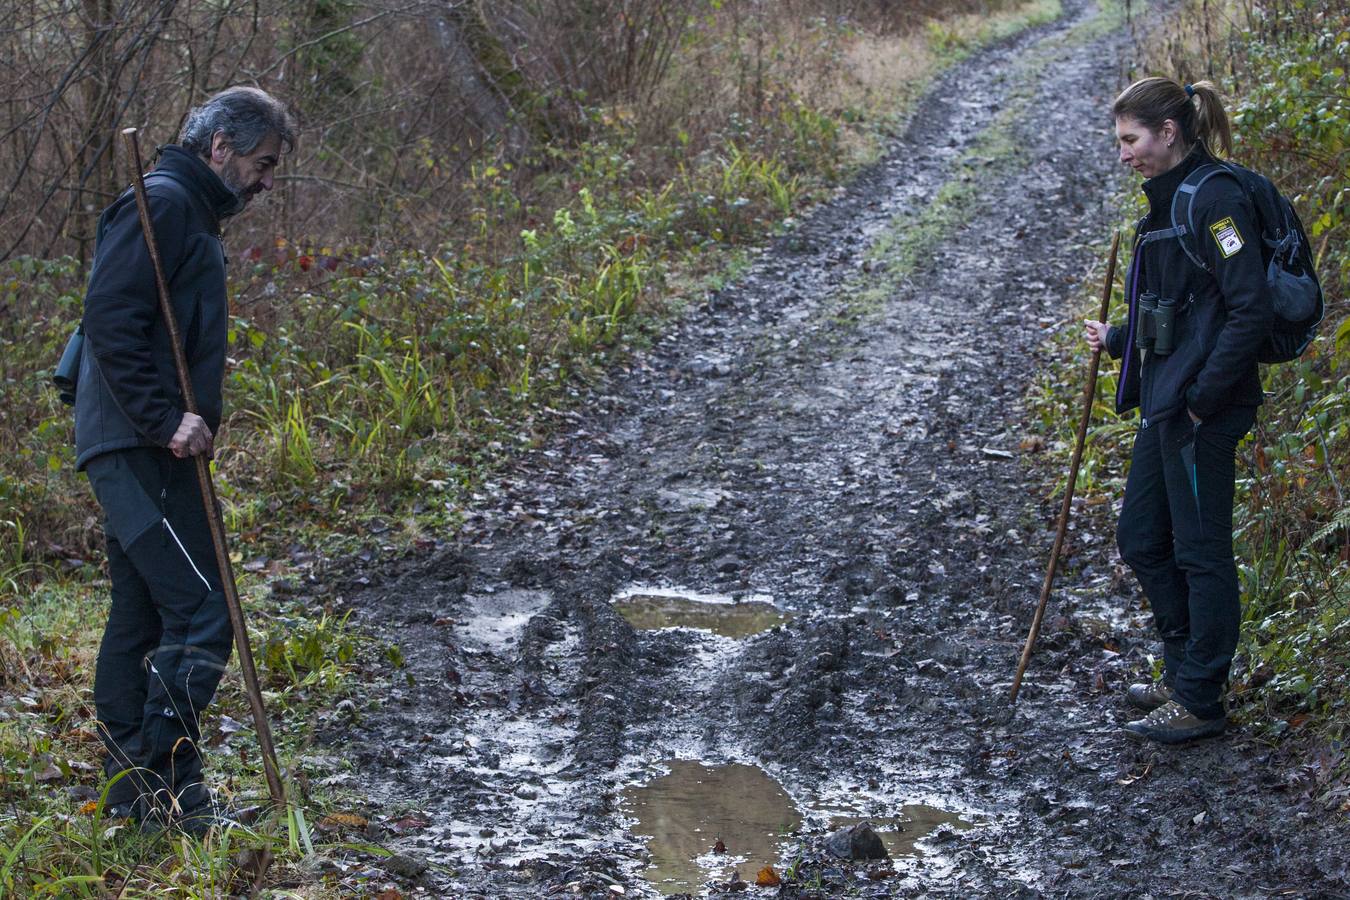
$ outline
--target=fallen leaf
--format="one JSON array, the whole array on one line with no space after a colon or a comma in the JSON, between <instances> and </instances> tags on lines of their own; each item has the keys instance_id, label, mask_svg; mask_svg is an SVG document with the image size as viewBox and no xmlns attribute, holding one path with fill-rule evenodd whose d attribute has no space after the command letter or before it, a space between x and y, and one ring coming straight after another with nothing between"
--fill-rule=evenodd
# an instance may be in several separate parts
<instances>
[{"instance_id":1,"label":"fallen leaf","mask_svg":"<svg viewBox=\"0 0 1350 900\"><path fill-rule=\"evenodd\" d=\"M325 815L316 825L322 831L335 831L343 829L351 829L355 830L366 829L369 820L359 814L338 812Z\"/></svg>"},{"instance_id":2,"label":"fallen leaf","mask_svg":"<svg viewBox=\"0 0 1350 900\"><path fill-rule=\"evenodd\" d=\"M407 832L421 829L427 827L430 823L428 819L415 814L409 814L389 822L387 826L388 828L398 834L403 834Z\"/></svg>"},{"instance_id":3,"label":"fallen leaf","mask_svg":"<svg viewBox=\"0 0 1350 900\"><path fill-rule=\"evenodd\" d=\"M775 887L781 885L781 879L775 871L772 866L764 866L757 874L755 884L761 887Z\"/></svg>"},{"instance_id":4,"label":"fallen leaf","mask_svg":"<svg viewBox=\"0 0 1350 900\"><path fill-rule=\"evenodd\" d=\"M75 743L97 743L101 741L97 734L92 730L81 728L77 728L67 732L63 736L64 740Z\"/></svg>"}]
</instances>

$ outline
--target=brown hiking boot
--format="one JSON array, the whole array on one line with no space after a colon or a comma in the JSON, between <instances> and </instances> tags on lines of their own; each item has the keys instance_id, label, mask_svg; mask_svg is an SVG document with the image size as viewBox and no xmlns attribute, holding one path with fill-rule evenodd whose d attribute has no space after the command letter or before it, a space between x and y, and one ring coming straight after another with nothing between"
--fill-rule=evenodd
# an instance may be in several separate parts
<instances>
[{"instance_id":1,"label":"brown hiking boot","mask_svg":"<svg viewBox=\"0 0 1350 900\"><path fill-rule=\"evenodd\" d=\"M1146 712L1150 712L1160 707L1174 699L1173 691L1169 686L1161 682L1131 684L1126 691L1126 700L1133 706Z\"/></svg>"},{"instance_id":2,"label":"brown hiking boot","mask_svg":"<svg viewBox=\"0 0 1350 900\"><path fill-rule=\"evenodd\" d=\"M1226 729L1226 716L1208 720L1199 719L1175 701L1168 701L1144 718L1122 726L1129 732L1160 743L1176 744L1219 735Z\"/></svg>"}]
</instances>

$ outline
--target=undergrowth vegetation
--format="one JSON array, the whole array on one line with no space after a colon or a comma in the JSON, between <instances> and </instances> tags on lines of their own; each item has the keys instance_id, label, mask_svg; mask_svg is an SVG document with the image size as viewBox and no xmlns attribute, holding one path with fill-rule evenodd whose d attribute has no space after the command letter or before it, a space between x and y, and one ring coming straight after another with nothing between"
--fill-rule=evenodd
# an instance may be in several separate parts
<instances>
[{"instance_id":1,"label":"undergrowth vegetation","mask_svg":"<svg viewBox=\"0 0 1350 900\"><path fill-rule=\"evenodd\" d=\"M0 268L0 633L0 895L222 897L248 882L250 860L265 849L281 860L271 871L297 884L324 880L298 863L314 854L304 810L357 802L335 787L332 758L305 755L317 728L358 712L349 694L352 671L402 666L397 647L371 648L345 620L295 586L334 557L393 550L451 533L474 487L516 447L532 444L610 358L634 344L744 252L767 238L876 151L938 69L990 41L1058 14L1056 0L906 6L900 19L825 17L804 1L771 13L756 4L710 3L695 35L673 52L639 104L625 98L585 109L585 122L538 143L524 160L491 142L461 170L435 242L325 242L294 233L259 241L253 224L248 247L229 240L232 279L225 423L214 463L233 551L253 616L254 647L294 801L292 809L206 845L150 839L99 820L100 746L94 731L91 680L106 599L98 510L73 464L71 419L45 381L79 315L85 271L75 259L18 257ZM244 805L260 798L261 766L238 677L227 675L203 733L211 774L224 796ZM334 877L313 890L350 894L370 886ZM443 186L447 167L429 154L424 162Z\"/></svg>"},{"instance_id":2,"label":"undergrowth vegetation","mask_svg":"<svg viewBox=\"0 0 1350 900\"><path fill-rule=\"evenodd\" d=\"M1272 739L1287 733L1308 737L1329 762L1317 766L1320 789L1337 769L1346 774L1344 741L1350 728L1350 512L1345 493L1350 474L1350 257L1346 247L1350 224L1350 95L1345 74L1350 57L1350 17L1343 5L1322 0L1301 0L1269 6L1237 0L1203 3L1194 0L1154 30L1140 36L1141 69L1132 75L1165 74L1188 82L1210 76L1228 93L1235 134L1234 160L1269 175L1293 201L1309 233L1328 304L1317 342L1297 362L1263 368L1267 399L1253 433L1239 448L1235 537L1244 597L1244 626L1232 688L1237 713ZM1112 406L1117 366L1104 362L1091 437L1077 488L1090 508L1109 509L1106 498L1119 499L1136 422L1116 418ZM1032 394L1031 407L1067 458L1079 404L1083 347L1078 320L1096 315L1095 304L1086 299L1073 325L1060 336L1061 361ZM1121 208L1135 210L1134 186ZM1117 289L1114 320L1123 316Z\"/></svg>"},{"instance_id":3,"label":"undergrowth vegetation","mask_svg":"<svg viewBox=\"0 0 1350 900\"><path fill-rule=\"evenodd\" d=\"M329 533L356 514L452 521L464 488L499 449L535 438L535 419L599 362L693 293L735 248L755 244L873 152L936 71L982 44L1058 14L1055 0L986 4L993 14L956 13L898 33L845 19L806 18L776 25L741 26L755 46L698 43L688 58L677 54L646 111L622 105L594 109L583 140L549 145L538 159L519 164L487 154L470 165L457 189L475 203L467 215L444 223L445 239L435 248L328 246L278 236L272 243L233 247L227 407L217 466L231 528L261 555L289 542L287 525L307 523ZM0 263L0 431L11 450L0 467L0 584L16 588L96 559L102 550L92 500L71 467L70 416L45 381L80 311L84 272L75 260L23 257ZM713 99L682 127L668 120L692 109L691 83Z\"/></svg>"}]
</instances>

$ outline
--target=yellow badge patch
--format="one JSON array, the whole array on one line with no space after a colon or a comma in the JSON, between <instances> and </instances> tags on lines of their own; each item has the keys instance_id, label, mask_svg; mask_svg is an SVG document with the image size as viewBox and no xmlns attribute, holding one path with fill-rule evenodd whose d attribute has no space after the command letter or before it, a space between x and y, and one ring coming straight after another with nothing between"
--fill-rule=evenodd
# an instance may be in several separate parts
<instances>
[{"instance_id":1,"label":"yellow badge patch","mask_svg":"<svg viewBox=\"0 0 1350 900\"><path fill-rule=\"evenodd\" d=\"M1227 217L1210 226L1211 232L1224 258L1229 258L1238 252L1243 247L1244 242L1231 217Z\"/></svg>"}]
</instances>

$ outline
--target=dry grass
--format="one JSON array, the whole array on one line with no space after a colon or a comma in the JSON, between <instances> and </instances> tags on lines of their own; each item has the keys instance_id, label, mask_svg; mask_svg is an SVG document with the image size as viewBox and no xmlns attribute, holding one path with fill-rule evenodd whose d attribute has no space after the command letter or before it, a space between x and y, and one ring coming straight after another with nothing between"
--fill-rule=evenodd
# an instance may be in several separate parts
<instances>
[{"instance_id":1,"label":"dry grass","mask_svg":"<svg viewBox=\"0 0 1350 900\"><path fill-rule=\"evenodd\" d=\"M888 132L901 124L912 105L946 63L955 61L981 46L1029 25L1052 20L1061 12L1058 0L1028 0L1003 6L990 13L968 13L929 22L923 27L899 32L873 32L857 30L833 36L816 35L815 40L837 55L840 63L815 72L799 71L789 82L805 103L848 121L874 124L872 129L853 128L845 132L845 142L855 159L866 158L877 150L876 131ZM805 36L793 36L798 43L809 43Z\"/></svg>"}]
</instances>

